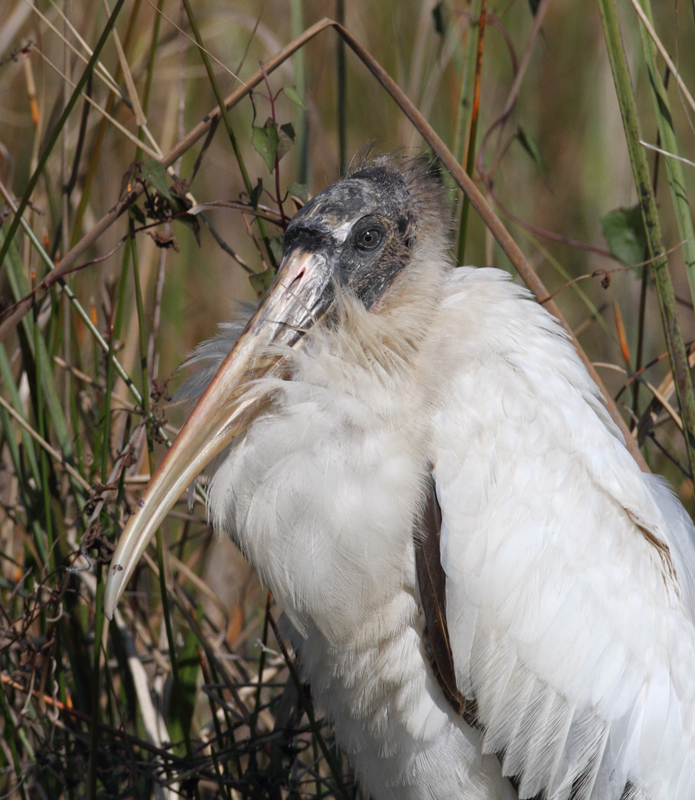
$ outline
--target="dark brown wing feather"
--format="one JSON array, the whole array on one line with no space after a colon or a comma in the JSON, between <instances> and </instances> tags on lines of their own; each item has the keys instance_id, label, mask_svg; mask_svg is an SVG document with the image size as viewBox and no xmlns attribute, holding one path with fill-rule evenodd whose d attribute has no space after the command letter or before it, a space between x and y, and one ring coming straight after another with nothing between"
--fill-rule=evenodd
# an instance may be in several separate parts
<instances>
[{"instance_id":1,"label":"dark brown wing feather","mask_svg":"<svg viewBox=\"0 0 695 800\"><path fill-rule=\"evenodd\" d=\"M424 641L429 660L434 674L449 703L456 712L468 718L473 711L471 703L458 691L446 617L446 578L441 562L440 549L441 510L437 498L434 480L430 475L423 510L415 525L415 557L420 594L425 620Z\"/></svg>"}]
</instances>

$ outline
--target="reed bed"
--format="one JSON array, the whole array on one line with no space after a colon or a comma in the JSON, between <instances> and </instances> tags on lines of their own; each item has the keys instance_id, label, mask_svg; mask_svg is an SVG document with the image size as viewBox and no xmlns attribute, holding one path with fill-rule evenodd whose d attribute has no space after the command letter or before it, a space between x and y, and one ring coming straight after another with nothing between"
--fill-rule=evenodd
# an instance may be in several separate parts
<instances>
[{"instance_id":1,"label":"reed bed","mask_svg":"<svg viewBox=\"0 0 695 800\"><path fill-rule=\"evenodd\" d=\"M267 287L281 258L283 229L302 202L346 171L352 154L371 142L375 153L403 148L457 161L510 232L520 253L503 244L444 170L451 197L452 260L537 276L540 299L553 298L607 388L638 451L652 470L665 475L691 509L695 403L690 372L694 359L695 236L689 203L695 174L695 5L644 0L498 0L388 0L381 2L154 0L5 0L0 38L0 507L0 796L12 798L355 798L361 794L277 627L281 613L232 544L217 538L206 521L204 476L190 508L183 499L169 516L110 623L101 608L105 569L128 514L185 417L170 397L187 373L177 369L189 351L230 316L232 301L255 299ZM403 91L395 103L379 82L378 65ZM321 19L327 14L345 26L346 35Z\"/></svg>"}]
</instances>

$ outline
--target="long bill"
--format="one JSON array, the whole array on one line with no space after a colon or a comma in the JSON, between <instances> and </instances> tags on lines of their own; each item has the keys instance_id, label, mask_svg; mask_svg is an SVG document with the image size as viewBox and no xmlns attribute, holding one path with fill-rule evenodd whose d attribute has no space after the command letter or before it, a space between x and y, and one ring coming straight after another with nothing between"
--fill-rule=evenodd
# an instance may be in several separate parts
<instances>
[{"instance_id":1,"label":"long bill","mask_svg":"<svg viewBox=\"0 0 695 800\"><path fill-rule=\"evenodd\" d=\"M257 401L254 395L245 396L251 382L268 373L281 358L268 353L269 346L276 344L296 347L307 330L330 309L333 301L331 266L325 254L305 249L295 249L284 258L274 282L263 301L200 399L143 493L122 534L110 565L104 595L105 614L111 619L116 606L136 566L154 533L182 493L213 458L250 425L254 418Z\"/></svg>"}]
</instances>

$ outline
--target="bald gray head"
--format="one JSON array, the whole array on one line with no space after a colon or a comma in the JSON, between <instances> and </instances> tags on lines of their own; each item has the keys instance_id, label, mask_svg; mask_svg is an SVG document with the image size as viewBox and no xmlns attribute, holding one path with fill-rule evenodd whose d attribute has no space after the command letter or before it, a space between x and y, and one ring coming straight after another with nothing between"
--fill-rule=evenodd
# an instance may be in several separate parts
<instances>
[{"instance_id":1,"label":"bald gray head","mask_svg":"<svg viewBox=\"0 0 695 800\"><path fill-rule=\"evenodd\" d=\"M412 159L397 159L382 157L320 192L293 217L285 235L285 259L299 249L321 255L336 281L353 292L369 311L378 302L411 260L419 238L428 228L444 226L446 218L441 187L420 163Z\"/></svg>"}]
</instances>

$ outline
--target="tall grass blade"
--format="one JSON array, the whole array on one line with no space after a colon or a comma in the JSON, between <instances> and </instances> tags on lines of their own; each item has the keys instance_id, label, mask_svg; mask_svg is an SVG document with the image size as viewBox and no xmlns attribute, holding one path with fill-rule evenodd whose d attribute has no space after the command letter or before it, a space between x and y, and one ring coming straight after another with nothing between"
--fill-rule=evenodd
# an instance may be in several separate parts
<instances>
[{"instance_id":1,"label":"tall grass blade","mask_svg":"<svg viewBox=\"0 0 695 800\"><path fill-rule=\"evenodd\" d=\"M308 110L297 108L296 113L296 144L298 156L297 183L304 185L308 185L310 181L309 117ZM301 49L294 54L295 86L299 97L306 102L306 91L307 87L305 69L305 57ZM300 36L304 27L303 18L303 0L290 0L292 34L293 40Z\"/></svg>"},{"instance_id":2,"label":"tall grass blade","mask_svg":"<svg viewBox=\"0 0 695 800\"><path fill-rule=\"evenodd\" d=\"M473 84L472 102L470 113L470 124L466 149L466 173L472 180L473 176L478 120L479 116L482 63L487 5L486 0L481 0L473 5L480 6L476 28L476 35L471 37L475 42L475 68ZM468 214L470 203L468 195L464 194L462 198L458 237L458 243L456 264L461 265L465 263L466 238ZM465 102L469 101L468 93L465 97ZM464 71L464 82L467 78ZM469 66L467 57L466 68ZM462 83L462 92L465 87Z\"/></svg>"},{"instance_id":3,"label":"tall grass blade","mask_svg":"<svg viewBox=\"0 0 695 800\"><path fill-rule=\"evenodd\" d=\"M207 74L217 100L220 113L237 161L247 193L250 198L254 197L254 191L238 141L231 124L226 102L222 94L201 36L195 15L190 4L190 0L183 0L187 15L199 47L199 52L205 66ZM278 262L272 250L270 240L263 218L257 217L257 222L265 247L269 262L275 271L277 268Z\"/></svg>"},{"instance_id":4,"label":"tall grass blade","mask_svg":"<svg viewBox=\"0 0 695 800\"><path fill-rule=\"evenodd\" d=\"M339 146L339 174L344 176L347 165L347 84L345 50L345 43L341 37L336 42L337 106L337 123ZM345 0L336 0L336 22L343 27L345 23Z\"/></svg>"},{"instance_id":5,"label":"tall grass blade","mask_svg":"<svg viewBox=\"0 0 695 800\"><path fill-rule=\"evenodd\" d=\"M675 217L681 242L684 261L692 298L695 304L695 231L682 163L679 159L666 157L664 161L669 184ZM673 156L678 156L679 151L666 87L660 77L657 64L657 47L643 24L639 25L645 59L662 148ZM649 20L653 23L653 17L650 0L641 0L644 12Z\"/></svg>"},{"instance_id":6,"label":"tall grass blade","mask_svg":"<svg viewBox=\"0 0 695 800\"><path fill-rule=\"evenodd\" d=\"M13 240L18 227L20 219L30 201L35 188L44 170L50 155L62 131L63 127L82 91L89 77L110 34L125 0L117 0L113 10L105 26L89 61L75 87L47 143L44 147L37 165L26 188L16 214L6 234L0 250L0 265L4 261L10 244Z\"/></svg>"},{"instance_id":7,"label":"tall grass blade","mask_svg":"<svg viewBox=\"0 0 695 800\"><path fill-rule=\"evenodd\" d=\"M641 134L635 99L629 75L626 56L623 48L614 0L598 0L612 70L638 197L646 230L650 257L654 259L652 266L662 320L662 326L676 383L678 402L685 429L684 434L691 475L695 475L695 399L680 321L677 313L675 296L661 235L661 225L651 184L644 150L640 144Z\"/></svg>"}]
</instances>

